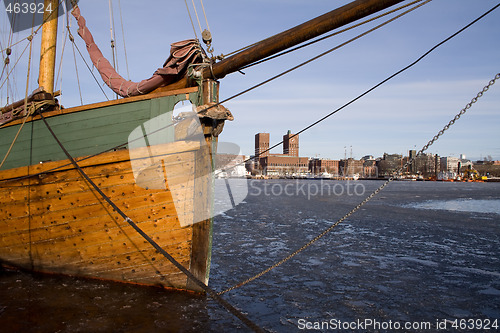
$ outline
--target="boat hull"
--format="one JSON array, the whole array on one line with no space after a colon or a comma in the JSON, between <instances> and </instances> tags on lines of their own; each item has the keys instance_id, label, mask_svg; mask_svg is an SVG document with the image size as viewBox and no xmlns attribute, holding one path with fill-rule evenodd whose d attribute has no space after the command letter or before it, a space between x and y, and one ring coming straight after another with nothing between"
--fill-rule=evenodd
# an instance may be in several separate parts
<instances>
[{"instance_id":1,"label":"boat hull","mask_svg":"<svg viewBox=\"0 0 500 333\"><path fill-rule=\"evenodd\" d=\"M200 291L198 287L157 251L116 212L67 159L54 160L54 156L61 157L56 145L41 127L41 121L34 122L35 140L29 138L34 144L26 145L32 124L26 124L17 147L9 158L11 168L0 171L0 260L10 265L41 272L61 274L188 290ZM68 144L68 149L88 176L137 226L199 279L207 285L210 262L212 222L208 215L201 221L192 219L198 210L209 211L210 200L201 200L194 194L205 193L204 198L210 198L210 183L198 181L201 175L209 175L211 164L210 138L200 150L200 145L185 141L142 148L148 154L142 155L124 145L120 149L101 152L126 141L130 131L153 117L171 111L177 101L188 99L196 102L199 94L191 89L155 100L141 100L119 105L107 104L91 109L67 113L48 118L56 133L61 133L61 141ZM137 161L153 159L161 164L159 173L145 177L164 178L164 185L159 187L137 184ZM182 186L182 191L172 192L168 182L175 178ZM22 156L30 156L31 164L19 166L23 161ZM107 114L115 122L102 127ZM41 141L46 146L33 153ZM77 117L80 126L73 126ZM48 155L53 161L44 162Z\"/></svg>"}]
</instances>

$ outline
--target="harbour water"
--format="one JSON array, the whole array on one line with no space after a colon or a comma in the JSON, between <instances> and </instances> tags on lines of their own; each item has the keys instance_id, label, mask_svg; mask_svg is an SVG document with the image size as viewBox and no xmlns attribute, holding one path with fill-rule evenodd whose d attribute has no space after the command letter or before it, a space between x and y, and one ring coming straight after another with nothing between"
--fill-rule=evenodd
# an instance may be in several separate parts
<instances>
[{"instance_id":1,"label":"harbour water","mask_svg":"<svg viewBox=\"0 0 500 333\"><path fill-rule=\"evenodd\" d=\"M292 332L310 328L320 328L324 331L345 328L350 331L389 331L399 325L411 324L404 331L457 331L472 331L466 325L500 325L500 183L408 182L392 183L371 201L317 242L284 264L245 286L226 293L223 297L261 327L274 332ZM248 329L211 299L194 295L141 287L55 276L38 276L21 272L5 271L0 273L0 325L2 332L228 332ZM299 248L341 218L380 185L379 181L257 180L252 180L248 185L248 195L238 206L215 217L210 287L220 291L255 275Z\"/></svg>"}]
</instances>

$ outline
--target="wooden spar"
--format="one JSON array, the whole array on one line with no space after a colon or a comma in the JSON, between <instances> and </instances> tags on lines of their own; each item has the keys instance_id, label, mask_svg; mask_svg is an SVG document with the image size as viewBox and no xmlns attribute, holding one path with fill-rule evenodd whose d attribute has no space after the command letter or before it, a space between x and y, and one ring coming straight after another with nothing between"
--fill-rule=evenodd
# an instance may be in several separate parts
<instances>
[{"instance_id":1,"label":"wooden spar","mask_svg":"<svg viewBox=\"0 0 500 333\"><path fill-rule=\"evenodd\" d=\"M213 65L212 71L215 78L221 78L228 74L236 71L242 67L260 60L313 38L367 16L389 7L404 0L356 0L344 6L290 29L268 38L245 50L240 52ZM206 68L203 73L205 78L211 76L210 68Z\"/></svg>"},{"instance_id":2,"label":"wooden spar","mask_svg":"<svg viewBox=\"0 0 500 333\"><path fill-rule=\"evenodd\" d=\"M43 22L40 60L39 77L39 86L42 87L45 92L52 94L54 91L54 76L55 68L56 50L58 15L58 10L59 0L44 0L44 7L45 9L43 17Z\"/></svg>"},{"instance_id":3,"label":"wooden spar","mask_svg":"<svg viewBox=\"0 0 500 333\"><path fill-rule=\"evenodd\" d=\"M356 0L342 7L338 8L295 27L261 41L255 45L221 61L213 65L211 69L207 67L203 72L203 77L208 78L219 79L238 70L243 67L311 39L330 31L380 11L403 1L404 0ZM157 90L160 91L182 88L189 85L188 79L184 78L179 81Z\"/></svg>"}]
</instances>

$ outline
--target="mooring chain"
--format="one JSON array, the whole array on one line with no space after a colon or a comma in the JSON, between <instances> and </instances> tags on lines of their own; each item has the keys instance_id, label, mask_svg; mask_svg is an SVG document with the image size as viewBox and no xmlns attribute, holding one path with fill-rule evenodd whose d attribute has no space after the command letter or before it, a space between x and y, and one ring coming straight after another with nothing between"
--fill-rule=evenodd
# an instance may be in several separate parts
<instances>
[{"instance_id":1,"label":"mooring chain","mask_svg":"<svg viewBox=\"0 0 500 333\"><path fill-rule=\"evenodd\" d=\"M390 183L394 180L396 176L414 162L417 157L421 155L433 144L463 115L467 112L478 99L482 97L485 92L500 78L500 73L498 73L466 106L441 130L425 145L422 148L413 158L409 159L406 163L393 173L393 175L361 202L350 211L320 234L297 250L278 262L250 278L247 279L229 288L218 293L220 295L241 287L257 279L286 262L309 247L323 237L356 212L379 193Z\"/></svg>"},{"instance_id":2,"label":"mooring chain","mask_svg":"<svg viewBox=\"0 0 500 333\"><path fill-rule=\"evenodd\" d=\"M426 144L419 153L420 153L426 150L447 130L464 114L465 114L467 110L471 108L473 104L477 102L478 99L482 97L485 92L489 90L489 89L500 77L500 73L498 73L493 79L489 81L488 85L485 86L477 95L477 96L472 99L453 119Z\"/></svg>"}]
</instances>

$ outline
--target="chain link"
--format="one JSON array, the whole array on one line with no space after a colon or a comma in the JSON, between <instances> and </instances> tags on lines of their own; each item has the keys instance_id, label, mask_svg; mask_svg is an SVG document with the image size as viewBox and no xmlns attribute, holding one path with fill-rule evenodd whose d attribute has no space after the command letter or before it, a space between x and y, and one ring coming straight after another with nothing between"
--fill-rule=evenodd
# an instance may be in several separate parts
<instances>
[{"instance_id":1,"label":"chain link","mask_svg":"<svg viewBox=\"0 0 500 333\"><path fill-rule=\"evenodd\" d=\"M247 279L233 286L218 293L218 295L221 295L245 285L257 279L286 262L316 242L327 234L357 211L385 188L390 183L394 180L396 176L414 162L417 157L421 155L433 144L463 115L467 112L478 99L482 97L485 92L500 78L500 73L498 73L468 104L441 130L416 154L416 156L408 160L404 165L394 172L392 176L355 207L345 215L317 236L297 250L278 262L250 278Z\"/></svg>"}]
</instances>

